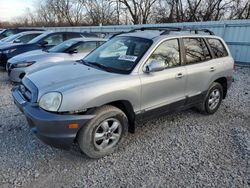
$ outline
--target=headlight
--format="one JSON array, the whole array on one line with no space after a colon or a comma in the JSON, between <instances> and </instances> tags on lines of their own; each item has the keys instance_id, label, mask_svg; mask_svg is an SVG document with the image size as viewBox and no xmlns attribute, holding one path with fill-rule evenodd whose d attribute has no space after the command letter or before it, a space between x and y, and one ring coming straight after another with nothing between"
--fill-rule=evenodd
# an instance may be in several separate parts
<instances>
[{"instance_id":1,"label":"headlight","mask_svg":"<svg viewBox=\"0 0 250 188\"><path fill-rule=\"evenodd\" d=\"M13 67L16 68L26 67L30 66L35 63L35 61L31 61L29 62L25 62L13 64Z\"/></svg>"},{"instance_id":2,"label":"headlight","mask_svg":"<svg viewBox=\"0 0 250 188\"><path fill-rule=\"evenodd\" d=\"M45 94L40 98L39 102L39 106L45 110L50 111L56 111L58 110L60 106L62 101L62 97L61 93L57 92L52 92Z\"/></svg>"},{"instance_id":3,"label":"headlight","mask_svg":"<svg viewBox=\"0 0 250 188\"><path fill-rule=\"evenodd\" d=\"M11 49L3 51L3 53L11 53L17 50L16 48L12 49Z\"/></svg>"}]
</instances>

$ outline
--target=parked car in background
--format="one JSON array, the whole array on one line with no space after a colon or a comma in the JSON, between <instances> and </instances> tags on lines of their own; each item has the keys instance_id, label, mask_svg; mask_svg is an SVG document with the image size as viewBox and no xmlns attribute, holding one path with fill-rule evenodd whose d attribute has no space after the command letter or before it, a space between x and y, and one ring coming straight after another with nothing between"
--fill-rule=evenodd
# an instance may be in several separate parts
<instances>
[{"instance_id":1,"label":"parked car in background","mask_svg":"<svg viewBox=\"0 0 250 188\"><path fill-rule=\"evenodd\" d=\"M46 31L46 32L33 39L26 44L16 44L14 43L7 46L0 47L0 66L5 67L8 60L9 59L13 57L22 53L30 51L39 49L46 50L63 42L69 39L74 38L84 37L89 35L85 33L76 32L60 31Z\"/></svg>"},{"instance_id":2,"label":"parked car in background","mask_svg":"<svg viewBox=\"0 0 250 188\"><path fill-rule=\"evenodd\" d=\"M220 37L214 36L212 32L208 35L201 34L195 29L195 34L184 32L179 28L141 28L114 37L92 52L81 61L68 63L67 65L60 65L44 69L24 77L21 85L12 91L15 103L25 115L32 130L41 140L50 145L61 148L69 148L74 141L78 143L82 151L91 158L99 158L114 152L121 145L129 129L132 133L135 128L135 119L142 117L150 118L150 116L163 114L167 112L195 107L205 114L212 114L217 111L222 101L226 97L228 88L231 86L234 61L226 44Z\"/></svg>"},{"instance_id":3,"label":"parked car in background","mask_svg":"<svg viewBox=\"0 0 250 188\"><path fill-rule=\"evenodd\" d=\"M42 34L43 33L45 32L43 31L25 31L27 32L23 32L13 35L12 35L1 40L0 41L0 46L7 45L11 43L23 43L25 44L32 40L34 38Z\"/></svg>"},{"instance_id":4,"label":"parked car in background","mask_svg":"<svg viewBox=\"0 0 250 188\"><path fill-rule=\"evenodd\" d=\"M26 31L44 31L43 29L27 28L8 28L10 29L5 29L0 32L0 40L6 37L8 37L12 35Z\"/></svg>"},{"instance_id":5,"label":"parked car in background","mask_svg":"<svg viewBox=\"0 0 250 188\"><path fill-rule=\"evenodd\" d=\"M10 80L14 82L20 82L23 77L28 73L32 73L45 68L61 64L65 61L72 60L72 61L79 60L85 57L89 53L102 44L106 41L106 39L96 38L75 38L66 41L48 50L37 50L24 53L16 56L8 60L6 67Z\"/></svg>"}]
</instances>

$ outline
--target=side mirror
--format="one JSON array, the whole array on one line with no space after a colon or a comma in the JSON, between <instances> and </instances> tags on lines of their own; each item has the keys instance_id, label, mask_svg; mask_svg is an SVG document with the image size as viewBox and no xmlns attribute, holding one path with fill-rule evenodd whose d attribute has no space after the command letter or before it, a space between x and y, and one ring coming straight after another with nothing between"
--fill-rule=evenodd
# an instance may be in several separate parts
<instances>
[{"instance_id":1,"label":"side mirror","mask_svg":"<svg viewBox=\"0 0 250 188\"><path fill-rule=\"evenodd\" d=\"M14 43L21 43L21 40L19 39L17 39L12 42Z\"/></svg>"},{"instance_id":2,"label":"side mirror","mask_svg":"<svg viewBox=\"0 0 250 188\"><path fill-rule=\"evenodd\" d=\"M144 72L148 73L152 72L156 72L161 71L165 69L165 65L164 62L160 62L156 60L152 60L152 61L144 66Z\"/></svg>"},{"instance_id":3,"label":"side mirror","mask_svg":"<svg viewBox=\"0 0 250 188\"><path fill-rule=\"evenodd\" d=\"M48 41L43 41L39 42L39 45L43 47L46 47L44 46L48 45Z\"/></svg>"},{"instance_id":4,"label":"side mirror","mask_svg":"<svg viewBox=\"0 0 250 188\"><path fill-rule=\"evenodd\" d=\"M72 49L67 52L70 54L78 53L78 50L76 49Z\"/></svg>"}]
</instances>

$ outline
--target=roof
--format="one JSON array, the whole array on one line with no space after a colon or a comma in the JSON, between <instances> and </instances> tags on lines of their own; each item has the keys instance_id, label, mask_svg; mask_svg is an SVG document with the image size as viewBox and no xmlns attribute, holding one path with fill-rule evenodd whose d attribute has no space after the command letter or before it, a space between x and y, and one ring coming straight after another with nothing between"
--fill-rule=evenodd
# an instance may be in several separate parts
<instances>
[{"instance_id":1,"label":"roof","mask_svg":"<svg viewBox=\"0 0 250 188\"><path fill-rule=\"evenodd\" d=\"M159 35L163 32L156 30L146 30L144 31L138 31L126 33L118 35L119 36L130 36L143 38L152 39L156 37L161 36Z\"/></svg>"},{"instance_id":2,"label":"roof","mask_svg":"<svg viewBox=\"0 0 250 188\"><path fill-rule=\"evenodd\" d=\"M43 31L25 31L17 34L25 35L32 34L41 33L41 34L45 32Z\"/></svg>"},{"instance_id":3,"label":"roof","mask_svg":"<svg viewBox=\"0 0 250 188\"><path fill-rule=\"evenodd\" d=\"M81 37L83 38L73 38L69 40L80 41L78 42L82 41L84 42L91 41L107 41L107 39L100 38L88 37L89 38L85 37Z\"/></svg>"}]
</instances>

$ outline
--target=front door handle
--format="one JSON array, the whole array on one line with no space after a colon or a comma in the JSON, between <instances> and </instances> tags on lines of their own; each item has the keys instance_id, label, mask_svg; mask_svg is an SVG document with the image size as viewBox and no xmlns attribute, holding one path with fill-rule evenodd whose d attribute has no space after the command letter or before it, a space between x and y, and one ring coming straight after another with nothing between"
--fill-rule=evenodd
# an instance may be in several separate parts
<instances>
[{"instance_id":1,"label":"front door handle","mask_svg":"<svg viewBox=\"0 0 250 188\"><path fill-rule=\"evenodd\" d=\"M176 79L179 79L183 77L184 75L182 73L178 73L176 76Z\"/></svg>"},{"instance_id":2,"label":"front door handle","mask_svg":"<svg viewBox=\"0 0 250 188\"><path fill-rule=\"evenodd\" d=\"M210 72L214 72L216 69L214 67L210 67Z\"/></svg>"}]
</instances>

